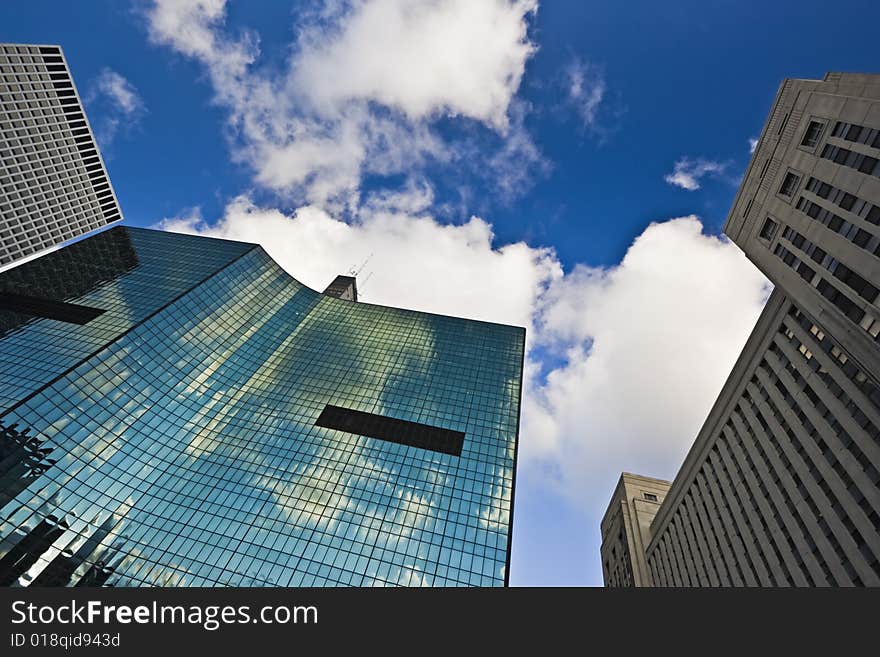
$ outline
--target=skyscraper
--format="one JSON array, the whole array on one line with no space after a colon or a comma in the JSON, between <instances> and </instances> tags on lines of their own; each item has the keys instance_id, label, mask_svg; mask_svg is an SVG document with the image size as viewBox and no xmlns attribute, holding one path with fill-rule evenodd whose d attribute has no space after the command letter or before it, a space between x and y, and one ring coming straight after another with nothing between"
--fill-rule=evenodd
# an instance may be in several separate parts
<instances>
[{"instance_id":1,"label":"skyscraper","mask_svg":"<svg viewBox=\"0 0 880 657\"><path fill-rule=\"evenodd\" d=\"M357 290L356 279L354 276L342 275L338 275L325 289L323 294L342 299L353 301L357 301Z\"/></svg>"},{"instance_id":2,"label":"skyscraper","mask_svg":"<svg viewBox=\"0 0 880 657\"><path fill-rule=\"evenodd\" d=\"M355 302L310 290L286 274L256 245L118 226L0 274L0 441L0 583L10 585L461 585L498 586L507 582L524 341L524 329Z\"/></svg>"},{"instance_id":3,"label":"skyscraper","mask_svg":"<svg viewBox=\"0 0 880 657\"><path fill-rule=\"evenodd\" d=\"M121 219L120 209L64 57L60 47L16 44L0 44L0 268Z\"/></svg>"},{"instance_id":4,"label":"skyscraper","mask_svg":"<svg viewBox=\"0 0 880 657\"><path fill-rule=\"evenodd\" d=\"M823 80L784 80L725 225L725 231L776 286L725 386L651 524L645 553L653 586L842 586L880 586L880 323L880 75L828 73Z\"/></svg>"},{"instance_id":5,"label":"skyscraper","mask_svg":"<svg viewBox=\"0 0 880 657\"><path fill-rule=\"evenodd\" d=\"M645 557L645 548L650 538L650 525L670 486L670 482L623 472L601 524L602 545L600 550L604 579L607 585L618 587L634 586L638 587L649 586L651 580Z\"/></svg>"}]
</instances>

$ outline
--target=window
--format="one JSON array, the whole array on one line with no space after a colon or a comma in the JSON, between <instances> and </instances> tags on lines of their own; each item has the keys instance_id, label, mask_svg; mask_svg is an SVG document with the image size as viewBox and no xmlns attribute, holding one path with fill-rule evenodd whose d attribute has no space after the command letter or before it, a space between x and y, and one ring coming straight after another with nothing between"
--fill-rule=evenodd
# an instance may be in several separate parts
<instances>
[{"instance_id":1,"label":"window","mask_svg":"<svg viewBox=\"0 0 880 657\"><path fill-rule=\"evenodd\" d=\"M800 145L813 149L818 143L824 127L824 123L816 121L810 121Z\"/></svg>"},{"instance_id":2,"label":"window","mask_svg":"<svg viewBox=\"0 0 880 657\"><path fill-rule=\"evenodd\" d=\"M841 165L858 170L863 173L880 177L880 160L876 158L841 147L835 146L831 144L826 144L820 156Z\"/></svg>"},{"instance_id":3,"label":"window","mask_svg":"<svg viewBox=\"0 0 880 657\"><path fill-rule=\"evenodd\" d=\"M5 292L0 292L0 310L10 311L28 315L83 325L104 313L103 309L59 301Z\"/></svg>"},{"instance_id":4,"label":"window","mask_svg":"<svg viewBox=\"0 0 880 657\"><path fill-rule=\"evenodd\" d=\"M800 176L792 172L787 172L779 191L779 195L790 197L794 194L800 180Z\"/></svg>"},{"instance_id":5,"label":"window","mask_svg":"<svg viewBox=\"0 0 880 657\"><path fill-rule=\"evenodd\" d=\"M644 497L645 500L653 502L657 502L658 500L657 496L656 494L648 493L643 493Z\"/></svg>"},{"instance_id":6,"label":"window","mask_svg":"<svg viewBox=\"0 0 880 657\"><path fill-rule=\"evenodd\" d=\"M847 141L861 143L874 148L880 148L880 129L860 125L841 122L837 122L831 135Z\"/></svg>"},{"instance_id":7,"label":"window","mask_svg":"<svg viewBox=\"0 0 880 657\"><path fill-rule=\"evenodd\" d=\"M759 235L763 239L771 242L776 233L778 226L777 222L772 219L768 217L766 218Z\"/></svg>"},{"instance_id":8,"label":"window","mask_svg":"<svg viewBox=\"0 0 880 657\"><path fill-rule=\"evenodd\" d=\"M457 456L461 454L465 433L410 421L398 419L327 404L314 425L326 428L366 436L400 444L431 450Z\"/></svg>"},{"instance_id":9,"label":"window","mask_svg":"<svg viewBox=\"0 0 880 657\"><path fill-rule=\"evenodd\" d=\"M779 127L777 131L777 135L781 134L786 125L789 118L789 113L786 113L781 122Z\"/></svg>"}]
</instances>

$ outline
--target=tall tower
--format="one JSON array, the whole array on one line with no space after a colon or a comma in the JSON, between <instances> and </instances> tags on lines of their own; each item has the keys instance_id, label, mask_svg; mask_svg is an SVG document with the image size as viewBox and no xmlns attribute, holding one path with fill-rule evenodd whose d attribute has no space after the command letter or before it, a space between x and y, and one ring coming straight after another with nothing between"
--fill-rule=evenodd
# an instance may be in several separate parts
<instances>
[{"instance_id":1,"label":"tall tower","mask_svg":"<svg viewBox=\"0 0 880 657\"><path fill-rule=\"evenodd\" d=\"M60 46L0 44L0 270L22 259L122 219L120 209L63 53Z\"/></svg>"},{"instance_id":2,"label":"tall tower","mask_svg":"<svg viewBox=\"0 0 880 657\"><path fill-rule=\"evenodd\" d=\"M880 586L880 304L880 75L828 73L823 80L784 80L725 225L725 231L776 286L750 338L651 524L646 560L655 586Z\"/></svg>"},{"instance_id":3,"label":"tall tower","mask_svg":"<svg viewBox=\"0 0 880 657\"><path fill-rule=\"evenodd\" d=\"M645 549L650 540L650 525L670 486L670 482L623 472L601 523L602 544L600 549L604 580L607 586L622 587L642 587L651 586L651 577L645 557Z\"/></svg>"},{"instance_id":4,"label":"tall tower","mask_svg":"<svg viewBox=\"0 0 880 657\"><path fill-rule=\"evenodd\" d=\"M815 319L855 360L874 373L880 372L878 289L880 285L880 75L828 74L824 80L787 80L783 82L725 226L725 232L778 288L782 289L801 311Z\"/></svg>"},{"instance_id":5,"label":"tall tower","mask_svg":"<svg viewBox=\"0 0 880 657\"><path fill-rule=\"evenodd\" d=\"M0 297L10 300L0 318L0 583L59 585L503 586L508 582L513 497L525 336L522 328L361 303L313 291L286 274L258 245L118 226L0 273Z\"/></svg>"}]
</instances>

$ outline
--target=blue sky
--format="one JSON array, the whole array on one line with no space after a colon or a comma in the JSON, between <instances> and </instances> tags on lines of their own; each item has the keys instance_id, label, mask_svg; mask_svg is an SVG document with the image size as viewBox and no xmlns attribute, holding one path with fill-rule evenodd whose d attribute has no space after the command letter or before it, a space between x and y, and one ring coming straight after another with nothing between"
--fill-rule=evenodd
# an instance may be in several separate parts
<instances>
[{"instance_id":1,"label":"blue sky","mask_svg":"<svg viewBox=\"0 0 880 657\"><path fill-rule=\"evenodd\" d=\"M0 41L61 43L101 145L127 223L260 241L293 275L316 287L369 256L366 300L529 326L530 346L516 507L513 584L601 584L597 525L621 469L671 478L715 397L766 296L765 283L735 248L717 237L778 85L783 77L820 77L828 70L876 72L877 3L703 1L605 3L517 0L414 2L415 18L396 0L363 3L202 1L195 3L98 1L69 3L34 1L0 4Z\"/></svg>"}]
</instances>

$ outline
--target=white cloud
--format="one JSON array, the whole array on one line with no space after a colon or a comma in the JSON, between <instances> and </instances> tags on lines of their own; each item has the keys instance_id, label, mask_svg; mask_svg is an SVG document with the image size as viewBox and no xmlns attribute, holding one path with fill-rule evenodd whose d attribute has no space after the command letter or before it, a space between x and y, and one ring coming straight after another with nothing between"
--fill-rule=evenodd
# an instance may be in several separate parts
<instances>
[{"instance_id":1,"label":"white cloud","mask_svg":"<svg viewBox=\"0 0 880 657\"><path fill-rule=\"evenodd\" d=\"M607 91L607 87L604 73L601 68L578 59L571 62L566 72L566 91L570 102L573 106L585 128L591 128L595 126L598 111Z\"/></svg>"},{"instance_id":2,"label":"white cloud","mask_svg":"<svg viewBox=\"0 0 880 657\"><path fill-rule=\"evenodd\" d=\"M318 107L321 114L329 114L352 100L370 100L401 111L414 121L440 114L469 117L503 130L507 123L507 109L520 84L526 61L536 49L527 36L526 17L537 9L537 0L373 0L350 3L336 29L330 32L322 25L309 28L301 34L292 72L291 84Z\"/></svg>"},{"instance_id":3,"label":"white cloud","mask_svg":"<svg viewBox=\"0 0 880 657\"><path fill-rule=\"evenodd\" d=\"M235 97L238 102L244 100L238 94L248 90L237 88L258 54L258 37L254 32L243 31L236 39L224 34L222 30L226 16L226 0L153 0L150 8L146 11L147 25L151 39L156 43L168 46L183 55L197 59L207 66L218 95Z\"/></svg>"},{"instance_id":4,"label":"white cloud","mask_svg":"<svg viewBox=\"0 0 880 657\"><path fill-rule=\"evenodd\" d=\"M538 305L536 342L565 356L565 364L550 371L544 382L536 378L536 366L524 409L521 447L524 466L540 469L573 499L583 499L589 509L601 515L621 470L671 478L695 437L756 320L768 293L764 277L728 239L704 235L699 220L691 216L649 226L635 241L620 264L607 270L581 266L553 283Z\"/></svg>"},{"instance_id":5,"label":"white cloud","mask_svg":"<svg viewBox=\"0 0 880 657\"><path fill-rule=\"evenodd\" d=\"M511 105L511 120L505 138L497 152L486 158L481 158L476 154L469 158L473 162L477 162L482 169L482 175L489 178L501 200L511 201L528 188L536 175L546 175L552 168L550 161L546 159L526 128L524 122L529 109L523 102L516 102Z\"/></svg>"},{"instance_id":6,"label":"white cloud","mask_svg":"<svg viewBox=\"0 0 880 657\"><path fill-rule=\"evenodd\" d=\"M490 130L506 136L510 125L508 111L534 47L528 38L528 20L537 8L534 0L373 0L358 2L327 2L317 19L300 24L288 64L282 71L257 66L260 39L252 31L233 34L225 27L226 5L224 0L158 0L145 12L151 40L201 62L206 69L218 103L228 109L233 157L253 167L256 182L285 196L327 207L355 207L359 201L360 183L366 174L410 173L428 162L453 163L463 155L455 146L443 142L431 130L435 118L466 117Z\"/></svg>"},{"instance_id":7,"label":"white cloud","mask_svg":"<svg viewBox=\"0 0 880 657\"><path fill-rule=\"evenodd\" d=\"M262 244L271 256L300 281L320 291L336 276L372 256L363 274L373 273L362 294L365 301L529 327L536 301L548 284L562 273L552 249L530 247L523 242L494 247L492 227L477 216L460 225L442 225L429 215L405 211L424 207L431 191L414 187L401 196L385 195L377 198L361 211L359 220L353 223L342 222L316 206L305 206L288 215L276 209L259 207L246 197L238 197L229 204L221 221L209 226L196 211L184 217L164 220L159 227L169 230L202 234Z\"/></svg>"},{"instance_id":8,"label":"white cloud","mask_svg":"<svg viewBox=\"0 0 880 657\"><path fill-rule=\"evenodd\" d=\"M700 189L702 179L706 176L721 176L726 170L728 164L701 158L693 159L685 157L680 159L675 163L673 172L665 176L664 180L668 183L689 191Z\"/></svg>"},{"instance_id":9,"label":"white cloud","mask_svg":"<svg viewBox=\"0 0 880 657\"><path fill-rule=\"evenodd\" d=\"M143 102L134 86L120 74L108 68L104 68L97 79L95 86L98 92L107 95L122 113L129 116L143 110Z\"/></svg>"},{"instance_id":10,"label":"white cloud","mask_svg":"<svg viewBox=\"0 0 880 657\"><path fill-rule=\"evenodd\" d=\"M759 141L759 138L750 138L748 139L749 147L749 151L752 155L755 151Z\"/></svg>"},{"instance_id":11,"label":"white cloud","mask_svg":"<svg viewBox=\"0 0 880 657\"><path fill-rule=\"evenodd\" d=\"M100 105L94 127L96 137L104 148L108 148L115 138L120 128L130 129L138 124L146 110L144 102L137 90L126 78L114 70L105 67L91 84L85 98L86 103L91 106Z\"/></svg>"}]
</instances>

